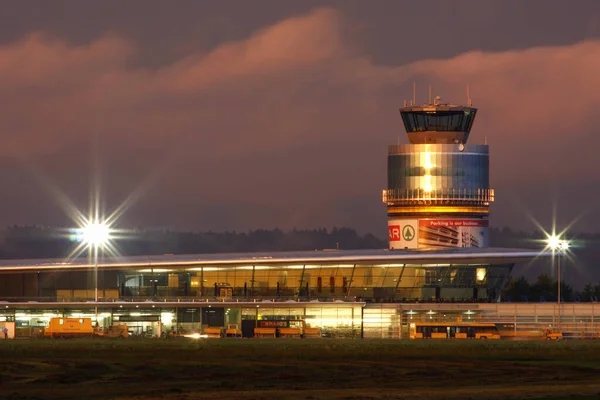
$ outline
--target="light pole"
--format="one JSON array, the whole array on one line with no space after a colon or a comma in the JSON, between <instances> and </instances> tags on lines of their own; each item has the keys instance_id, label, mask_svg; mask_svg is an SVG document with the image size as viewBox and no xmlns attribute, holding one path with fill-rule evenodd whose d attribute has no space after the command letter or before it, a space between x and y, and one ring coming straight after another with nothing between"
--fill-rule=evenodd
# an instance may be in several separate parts
<instances>
[{"instance_id":1,"label":"light pole","mask_svg":"<svg viewBox=\"0 0 600 400\"><path fill-rule=\"evenodd\" d=\"M564 253L569 249L569 242L560 238L559 236L555 235L550 235L547 240L547 247L551 249L554 256L556 251L557 259L557 294L558 316L558 325L560 325L561 319L561 258Z\"/></svg>"},{"instance_id":2,"label":"light pole","mask_svg":"<svg viewBox=\"0 0 600 400\"><path fill-rule=\"evenodd\" d=\"M93 260L94 264L94 282L95 296L94 294L95 309L96 325L98 325L98 305L97 307L98 299L98 256L100 247L104 246L110 240L110 231L109 226L96 220L87 224L85 227L81 229L82 240L87 245L89 254Z\"/></svg>"}]
</instances>

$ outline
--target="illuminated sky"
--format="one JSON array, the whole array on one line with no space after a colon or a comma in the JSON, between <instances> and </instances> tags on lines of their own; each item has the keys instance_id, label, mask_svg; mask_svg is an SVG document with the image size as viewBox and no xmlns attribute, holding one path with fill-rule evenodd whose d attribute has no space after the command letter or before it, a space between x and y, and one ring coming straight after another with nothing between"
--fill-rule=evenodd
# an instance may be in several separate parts
<instances>
[{"instance_id":1,"label":"illuminated sky","mask_svg":"<svg viewBox=\"0 0 600 400\"><path fill-rule=\"evenodd\" d=\"M380 192L386 186L386 145L406 141L398 111L404 99L412 97L412 81L417 81L420 101L425 101L429 82L435 94L455 103L466 102L465 85L469 81L474 105L480 109L469 143L488 141L491 147L492 184L496 191L492 225L534 229L525 214L529 213L548 226L556 203L560 225L590 210L575 228L588 231L598 230L600 119L600 1L350 1L149 1L39 1L4 3L0 28L0 136L0 186L3 190L0 224L63 224L68 221L47 188L55 185L84 209L87 205L95 138L102 163L103 191L108 209L115 207L144 181L147 189L120 221L127 227L209 230L350 226L386 237L385 211Z\"/></svg>"}]
</instances>

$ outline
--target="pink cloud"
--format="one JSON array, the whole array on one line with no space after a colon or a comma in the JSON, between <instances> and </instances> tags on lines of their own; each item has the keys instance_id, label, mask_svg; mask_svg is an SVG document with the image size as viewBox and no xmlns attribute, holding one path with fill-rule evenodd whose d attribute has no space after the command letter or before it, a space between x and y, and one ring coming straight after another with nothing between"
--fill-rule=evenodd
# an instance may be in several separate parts
<instances>
[{"instance_id":1,"label":"pink cloud","mask_svg":"<svg viewBox=\"0 0 600 400\"><path fill-rule=\"evenodd\" d=\"M85 84L88 79L96 79L112 70L125 68L124 61L131 55L132 49L131 45L120 38L113 36L106 36L94 42L88 46L70 47L65 43L57 39L53 39L41 33L32 33L21 40L4 47L0 47L0 73L11 78L3 80L0 86L4 89L23 89L23 86L30 87L65 90L76 85Z\"/></svg>"},{"instance_id":2,"label":"pink cloud","mask_svg":"<svg viewBox=\"0 0 600 400\"><path fill-rule=\"evenodd\" d=\"M340 35L341 17L332 9L317 9L307 15L288 19L258 32L244 41L224 44L208 54L191 56L164 71L169 86L187 92L200 88L205 85L213 85L237 77L252 77L256 74L278 73L282 70L293 70L307 66L325 63L344 54L344 44Z\"/></svg>"}]
</instances>

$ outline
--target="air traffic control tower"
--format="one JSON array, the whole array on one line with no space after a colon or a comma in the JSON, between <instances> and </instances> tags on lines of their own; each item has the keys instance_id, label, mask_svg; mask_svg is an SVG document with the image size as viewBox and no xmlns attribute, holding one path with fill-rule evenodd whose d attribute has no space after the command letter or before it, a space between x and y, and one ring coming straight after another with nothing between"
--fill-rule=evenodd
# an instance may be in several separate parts
<instances>
[{"instance_id":1,"label":"air traffic control tower","mask_svg":"<svg viewBox=\"0 0 600 400\"><path fill-rule=\"evenodd\" d=\"M452 105L441 101L439 96L427 104L417 105L413 102L399 109L410 144L390 145L388 152L388 187L383 192L383 200L387 207L390 249L424 249L466 247L488 247L488 220L490 204L494 201L494 190L489 187L489 145L466 144L477 113L469 99L468 106Z\"/></svg>"}]
</instances>

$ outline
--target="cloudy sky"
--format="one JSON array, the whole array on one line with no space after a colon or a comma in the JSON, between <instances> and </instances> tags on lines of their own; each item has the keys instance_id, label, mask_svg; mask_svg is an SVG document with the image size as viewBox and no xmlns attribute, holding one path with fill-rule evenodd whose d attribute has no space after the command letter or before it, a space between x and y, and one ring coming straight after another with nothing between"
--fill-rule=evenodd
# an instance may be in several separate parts
<instances>
[{"instance_id":1,"label":"cloudy sky","mask_svg":"<svg viewBox=\"0 0 600 400\"><path fill-rule=\"evenodd\" d=\"M426 100L428 83L436 95L455 103L466 102L465 85L469 82L474 105L480 109L469 143L488 143L491 147L492 186L496 189L492 225L534 229L528 214L548 226L555 204L560 225L581 216L577 230L599 231L600 165L600 1L586 0L359 1L201 0L33 1L1 1L0 46L0 186L3 191L0 224L66 224L59 191L78 207L86 208L97 153L106 208L111 210L133 194L131 206L121 219L122 226L203 230L350 226L386 237L385 209L380 194L385 187L387 145L407 141L397 109L412 95L412 82L417 82L421 101Z\"/></svg>"}]
</instances>

